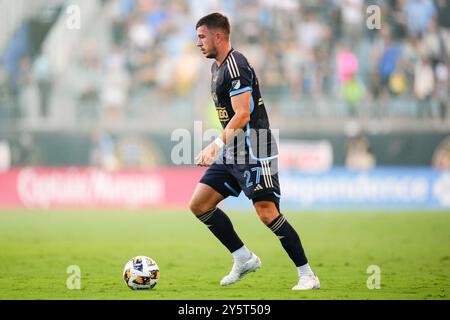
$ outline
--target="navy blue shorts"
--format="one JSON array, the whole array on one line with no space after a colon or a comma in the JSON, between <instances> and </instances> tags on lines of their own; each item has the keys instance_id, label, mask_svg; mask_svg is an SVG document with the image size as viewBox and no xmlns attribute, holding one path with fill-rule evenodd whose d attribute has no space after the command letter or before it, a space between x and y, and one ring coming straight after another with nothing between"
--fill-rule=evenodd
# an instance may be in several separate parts
<instances>
[{"instance_id":1,"label":"navy blue shorts","mask_svg":"<svg viewBox=\"0 0 450 320\"><path fill-rule=\"evenodd\" d=\"M211 187L225 198L229 196L239 196L241 190L254 203L258 201L273 201L279 208L280 193L281 195L278 174L278 158L265 161L253 161L253 163L238 164L216 163L212 164L207 170L199 182Z\"/></svg>"}]
</instances>

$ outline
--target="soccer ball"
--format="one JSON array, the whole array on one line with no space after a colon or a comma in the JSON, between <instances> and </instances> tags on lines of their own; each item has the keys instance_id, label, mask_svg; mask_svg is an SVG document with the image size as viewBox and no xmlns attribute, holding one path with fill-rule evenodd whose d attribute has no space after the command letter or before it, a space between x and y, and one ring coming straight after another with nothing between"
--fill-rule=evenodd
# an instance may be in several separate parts
<instances>
[{"instance_id":1,"label":"soccer ball","mask_svg":"<svg viewBox=\"0 0 450 320\"><path fill-rule=\"evenodd\" d=\"M157 283L160 277L160 273L159 268L155 261L149 257L145 256L137 256L130 259L126 264L123 273L123 277L127 286L131 289L135 290L144 289L152 289Z\"/></svg>"}]
</instances>

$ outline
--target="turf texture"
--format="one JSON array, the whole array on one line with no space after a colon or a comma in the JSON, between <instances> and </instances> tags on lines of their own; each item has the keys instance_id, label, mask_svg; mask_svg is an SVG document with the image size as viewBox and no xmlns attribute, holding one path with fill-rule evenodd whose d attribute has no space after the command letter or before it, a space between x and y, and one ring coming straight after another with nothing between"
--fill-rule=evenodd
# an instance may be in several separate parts
<instances>
[{"instance_id":1,"label":"turf texture","mask_svg":"<svg viewBox=\"0 0 450 320\"><path fill-rule=\"evenodd\" d=\"M0 299L115 299L212 300L219 299L242 300L371 299L449 299L450 281L450 214L443 212L307 212L286 212L285 216L299 233L311 265L321 280L321 289L307 292L292 291L291 287L296 284L297 272L275 235L261 223L255 213L227 211L242 241L262 259L262 268L232 286L221 287L218 282L232 267L231 256L202 223L186 211L152 209L135 211L103 210L67 210L39 211L2 209L0 213ZM153 290L133 291L127 288L122 277L123 267L130 258L137 255L151 256L160 266L161 278ZM67 284L73 275L68 267L74 265L80 267L80 289L68 289ZM367 284L373 284L373 270L379 268L380 289L369 289Z\"/></svg>"}]
</instances>

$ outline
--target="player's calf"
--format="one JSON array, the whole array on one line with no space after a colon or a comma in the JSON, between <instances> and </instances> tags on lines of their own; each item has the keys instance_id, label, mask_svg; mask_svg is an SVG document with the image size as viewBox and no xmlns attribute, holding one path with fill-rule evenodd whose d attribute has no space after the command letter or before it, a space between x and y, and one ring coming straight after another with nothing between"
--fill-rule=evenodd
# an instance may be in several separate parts
<instances>
[{"instance_id":1,"label":"player's calf","mask_svg":"<svg viewBox=\"0 0 450 320\"><path fill-rule=\"evenodd\" d=\"M216 237L231 253L235 251L244 246L244 244L236 233L230 219L221 209L216 207L216 208L211 209L201 215L197 216L198 219L206 225L209 229Z\"/></svg>"}]
</instances>

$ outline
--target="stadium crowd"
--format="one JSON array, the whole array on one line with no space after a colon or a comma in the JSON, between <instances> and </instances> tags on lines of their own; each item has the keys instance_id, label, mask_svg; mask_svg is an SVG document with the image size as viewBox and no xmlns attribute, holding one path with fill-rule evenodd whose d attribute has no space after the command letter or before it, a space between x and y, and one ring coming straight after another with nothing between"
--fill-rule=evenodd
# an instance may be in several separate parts
<instances>
[{"instance_id":1,"label":"stadium crowd","mask_svg":"<svg viewBox=\"0 0 450 320\"><path fill-rule=\"evenodd\" d=\"M77 70L83 80L74 85L80 116L94 117L105 112L112 116L123 113L127 118L140 117L144 108L172 108L174 117L187 117L204 112L203 100L198 101L199 92L208 92L208 84L203 80L209 71L195 46L195 22L201 16L212 11L222 11L230 17L233 27L233 45L248 56L259 76L269 108L286 117L312 115L342 115L352 117L364 113L371 117L389 117L398 114L411 117L433 117L449 121L450 0L322 0L316 1L276 0L231 0L223 2L216 0L100 0L107 19L110 38L107 52L97 50L96 43L83 44ZM46 117L51 111L48 106L52 94L51 63L41 56L32 60L26 54L20 58L5 55L0 80L9 85L2 86L0 115L5 115L7 97L24 95L28 84L33 82L38 89L41 116ZM25 116L24 103L12 104L14 116ZM369 20L381 23L378 27L369 27ZM368 11L368 7L376 5L379 11Z\"/></svg>"},{"instance_id":2,"label":"stadium crowd","mask_svg":"<svg viewBox=\"0 0 450 320\"><path fill-rule=\"evenodd\" d=\"M216 1L194 1L117 0L112 17L111 32L114 46L122 51L134 87L154 87L170 96L183 96L191 94L193 85L199 80L199 68L203 67L193 44L195 18L220 6L233 19L233 41L237 49L247 54L258 72L263 87L281 113L298 113L304 108L313 113L318 113L313 101L325 98L338 98L345 103L346 112L350 115L356 115L363 104L371 106L370 113L375 116L388 116L391 112L390 107L396 98L411 98L415 103L411 105L411 100L403 99L408 102L409 113L418 117L433 117L433 104L439 108L435 110L442 119L447 119L449 105L450 1L413 0L393 1L336 0L308 1L278 1L266 0L228 1L221 5ZM367 25L370 15L366 10L369 5L376 5L380 10L380 28L370 29ZM305 107L302 98L313 105Z\"/></svg>"}]
</instances>

